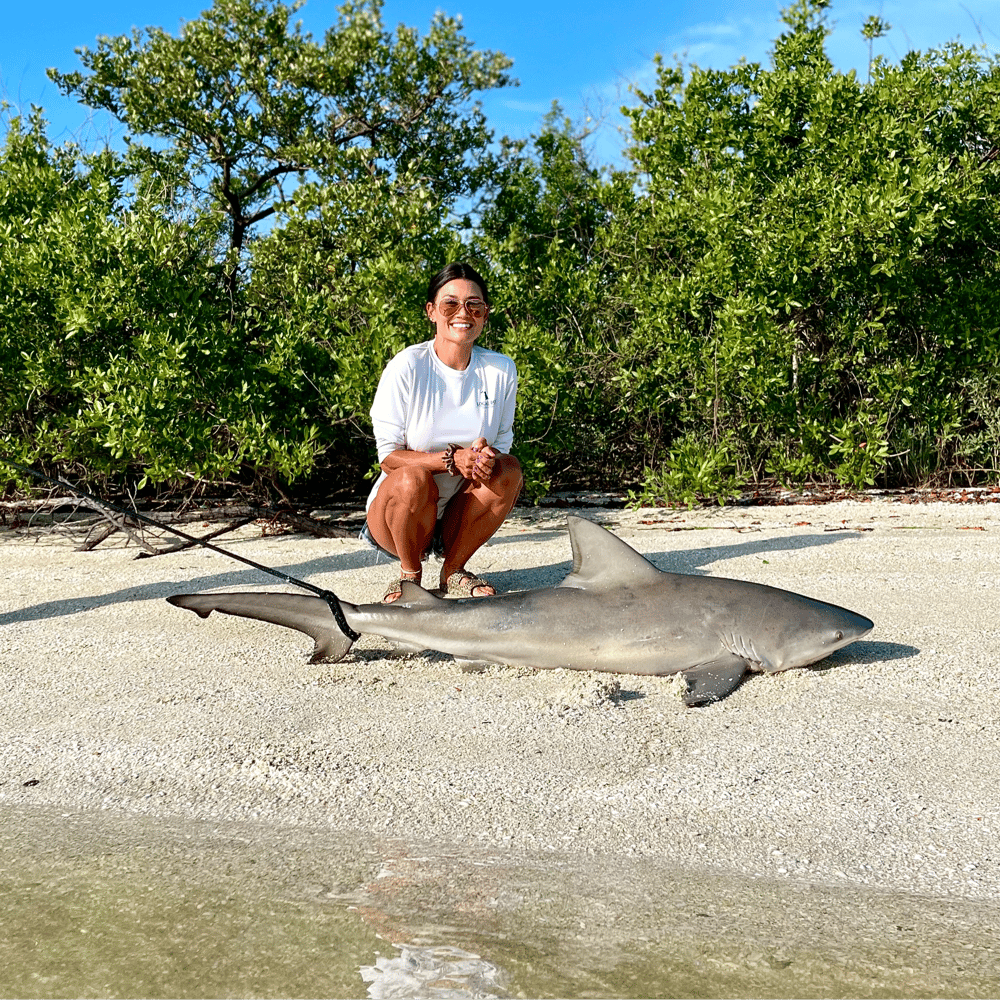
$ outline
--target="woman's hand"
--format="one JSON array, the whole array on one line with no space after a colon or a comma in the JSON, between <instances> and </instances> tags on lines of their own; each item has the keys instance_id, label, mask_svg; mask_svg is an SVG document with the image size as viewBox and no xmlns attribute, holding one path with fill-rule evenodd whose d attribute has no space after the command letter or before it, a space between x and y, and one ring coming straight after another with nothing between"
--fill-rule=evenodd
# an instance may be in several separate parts
<instances>
[{"instance_id":1,"label":"woman's hand","mask_svg":"<svg viewBox=\"0 0 1000 1000\"><path fill-rule=\"evenodd\" d=\"M473 480L474 483L486 483L491 478L497 454L488 444L485 438L479 437L468 449L459 449L455 454L456 467L464 478Z\"/></svg>"},{"instance_id":2,"label":"woman's hand","mask_svg":"<svg viewBox=\"0 0 1000 1000\"><path fill-rule=\"evenodd\" d=\"M458 448L453 452L454 468L456 474L477 484L486 484L492 477L496 460L499 453L489 446L485 438L479 437L467 448ZM442 471L442 460L444 456L442 452L416 452L401 447L392 452L380 463L383 471L388 474L396 469L411 466L422 468L436 474ZM444 463L445 470L448 465Z\"/></svg>"}]
</instances>

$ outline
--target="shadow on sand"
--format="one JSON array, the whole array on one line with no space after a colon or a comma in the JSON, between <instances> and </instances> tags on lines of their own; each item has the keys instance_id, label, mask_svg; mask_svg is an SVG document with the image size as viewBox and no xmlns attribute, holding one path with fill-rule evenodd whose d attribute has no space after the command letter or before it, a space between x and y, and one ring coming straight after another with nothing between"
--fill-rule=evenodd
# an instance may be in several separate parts
<instances>
[{"instance_id":1,"label":"shadow on sand","mask_svg":"<svg viewBox=\"0 0 1000 1000\"><path fill-rule=\"evenodd\" d=\"M226 588L283 586L267 574L250 568L187 578L174 577L163 582L129 587L100 594L74 596L65 600L47 601L0 615L0 626L76 614L118 604L162 599L179 592L191 593ZM822 546L851 537L846 535L796 535L784 537L763 537L736 544L647 554L649 561L664 571L703 574L703 567L719 561L757 554ZM387 556L368 547L354 551L343 552L274 568L291 576L306 580L315 575L389 565ZM572 568L572 560L566 560L529 568L489 571L490 580L500 592L557 586ZM565 532L545 531L496 540L501 543L509 541L550 541L563 535L569 549L568 536Z\"/></svg>"}]
</instances>

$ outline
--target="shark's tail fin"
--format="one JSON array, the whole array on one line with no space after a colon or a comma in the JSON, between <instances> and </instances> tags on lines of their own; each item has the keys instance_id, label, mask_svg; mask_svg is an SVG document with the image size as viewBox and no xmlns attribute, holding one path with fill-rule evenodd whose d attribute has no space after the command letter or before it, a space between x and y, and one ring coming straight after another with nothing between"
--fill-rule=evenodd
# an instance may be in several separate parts
<instances>
[{"instance_id":1,"label":"shark's tail fin","mask_svg":"<svg viewBox=\"0 0 1000 1000\"><path fill-rule=\"evenodd\" d=\"M346 634L338 619L343 619L343 611L337 616L331 602L337 599L331 594L329 600L320 597L297 594L246 592L175 595L167 598L168 602L176 606L192 610L202 618L207 618L212 611L274 623L303 632L314 639L314 649L310 662L343 660L357 637L357 633Z\"/></svg>"}]
</instances>

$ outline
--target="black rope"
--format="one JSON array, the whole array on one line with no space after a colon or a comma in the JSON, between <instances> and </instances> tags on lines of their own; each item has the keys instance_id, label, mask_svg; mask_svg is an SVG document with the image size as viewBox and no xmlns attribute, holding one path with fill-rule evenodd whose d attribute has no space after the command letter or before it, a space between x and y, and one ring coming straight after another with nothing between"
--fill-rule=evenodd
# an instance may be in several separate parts
<instances>
[{"instance_id":1,"label":"black rope","mask_svg":"<svg viewBox=\"0 0 1000 1000\"><path fill-rule=\"evenodd\" d=\"M171 525L164 523L133 510L126 510L98 497L62 479L54 478L31 468L3 459L3 464L35 477L66 488L111 511L170 532L188 541L199 545L276 577L287 583L310 591L326 601L341 631L353 642L359 639L361 635L349 626L338 599L334 593L293 577L279 570L265 566L243 556L232 553L205 540L189 534Z\"/></svg>"}]
</instances>

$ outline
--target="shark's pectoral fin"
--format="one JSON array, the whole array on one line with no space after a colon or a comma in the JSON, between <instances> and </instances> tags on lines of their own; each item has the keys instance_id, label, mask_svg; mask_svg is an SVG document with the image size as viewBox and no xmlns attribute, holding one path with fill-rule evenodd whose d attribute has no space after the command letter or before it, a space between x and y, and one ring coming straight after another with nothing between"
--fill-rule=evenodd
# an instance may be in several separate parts
<instances>
[{"instance_id":1,"label":"shark's pectoral fin","mask_svg":"<svg viewBox=\"0 0 1000 1000\"><path fill-rule=\"evenodd\" d=\"M192 595L176 595L166 598L170 604L194 611L200 618L207 618L212 611L269 622L300 631L310 636L315 642L310 662L342 660L353 644L352 640L342 632L327 601L321 598L306 595L250 592Z\"/></svg>"},{"instance_id":2,"label":"shark's pectoral fin","mask_svg":"<svg viewBox=\"0 0 1000 1000\"><path fill-rule=\"evenodd\" d=\"M683 700L687 706L692 707L710 703L724 698L739 686L744 676L750 669L746 660L731 654L727 655L685 671L682 675L689 685Z\"/></svg>"}]
</instances>

